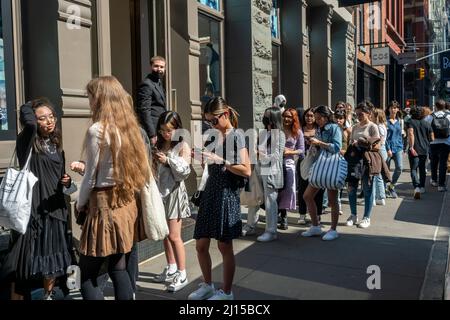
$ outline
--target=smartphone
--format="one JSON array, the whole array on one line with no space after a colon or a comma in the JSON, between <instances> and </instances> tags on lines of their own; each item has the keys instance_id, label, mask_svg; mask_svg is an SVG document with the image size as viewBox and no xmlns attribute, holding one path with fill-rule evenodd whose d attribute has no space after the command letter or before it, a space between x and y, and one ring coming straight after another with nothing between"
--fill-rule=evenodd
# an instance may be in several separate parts
<instances>
[{"instance_id":1,"label":"smartphone","mask_svg":"<svg viewBox=\"0 0 450 320\"><path fill-rule=\"evenodd\" d=\"M157 153L160 152L158 148L157 149L156 145L153 145L151 148L151 149L153 153Z\"/></svg>"}]
</instances>

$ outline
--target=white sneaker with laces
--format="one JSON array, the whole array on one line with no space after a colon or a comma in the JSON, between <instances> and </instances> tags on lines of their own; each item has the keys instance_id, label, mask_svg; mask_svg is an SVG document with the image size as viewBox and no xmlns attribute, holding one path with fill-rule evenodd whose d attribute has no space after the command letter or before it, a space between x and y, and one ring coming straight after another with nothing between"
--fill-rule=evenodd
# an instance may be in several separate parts
<instances>
[{"instance_id":1,"label":"white sneaker with laces","mask_svg":"<svg viewBox=\"0 0 450 320\"><path fill-rule=\"evenodd\" d=\"M214 284L209 285L209 284L203 282L199 284L199 289L193 292L188 296L188 300L205 300L210 298L215 295L215 293Z\"/></svg>"},{"instance_id":2,"label":"white sneaker with laces","mask_svg":"<svg viewBox=\"0 0 450 320\"><path fill-rule=\"evenodd\" d=\"M348 226L352 226L356 224L357 224L358 220L357 216L355 215L350 215L348 219L347 220L346 225Z\"/></svg>"},{"instance_id":3,"label":"white sneaker with laces","mask_svg":"<svg viewBox=\"0 0 450 320\"><path fill-rule=\"evenodd\" d=\"M269 242L277 239L277 234L276 234L269 232L264 232L261 236L257 237L257 241L262 242Z\"/></svg>"},{"instance_id":4,"label":"white sneaker with laces","mask_svg":"<svg viewBox=\"0 0 450 320\"><path fill-rule=\"evenodd\" d=\"M246 237L244 236L255 235L256 233L255 228L250 226L246 224L243 228L242 231L242 236Z\"/></svg>"},{"instance_id":5,"label":"white sneaker with laces","mask_svg":"<svg viewBox=\"0 0 450 320\"><path fill-rule=\"evenodd\" d=\"M177 273L171 284L169 285L167 290L170 292L176 292L180 290L186 286L189 282L188 281L187 276L183 278L180 272L177 272Z\"/></svg>"},{"instance_id":6,"label":"white sneaker with laces","mask_svg":"<svg viewBox=\"0 0 450 320\"><path fill-rule=\"evenodd\" d=\"M219 290L217 290L214 295L210 298L207 300L234 300L234 296L232 292L229 293L231 294L227 294L221 289Z\"/></svg>"},{"instance_id":7,"label":"white sneaker with laces","mask_svg":"<svg viewBox=\"0 0 450 320\"><path fill-rule=\"evenodd\" d=\"M163 271L163 272L158 275L157 275L152 278L153 282L160 283L165 282L169 282L173 280L177 274L177 271L173 272L174 273L169 273L169 266L166 266Z\"/></svg>"},{"instance_id":8,"label":"white sneaker with laces","mask_svg":"<svg viewBox=\"0 0 450 320\"><path fill-rule=\"evenodd\" d=\"M363 218L361 222L359 223L358 227L361 228L365 229L369 227L370 225L370 218Z\"/></svg>"},{"instance_id":9,"label":"white sneaker with laces","mask_svg":"<svg viewBox=\"0 0 450 320\"><path fill-rule=\"evenodd\" d=\"M323 233L321 227L319 226L311 226L309 229L301 234L304 237L308 237L319 236Z\"/></svg>"},{"instance_id":10,"label":"white sneaker with laces","mask_svg":"<svg viewBox=\"0 0 450 320\"><path fill-rule=\"evenodd\" d=\"M337 239L338 237L339 236L337 231L335 230L330 229L322 238L322 240L327 241L331 241Z\"/></svg>"},{"instance_id":11,"label":"white sneaker with laces","mask_svg":"<svg viewBox=\"0 0 450 320\"><path fill-rule=\"evenodd\" d=\"M378 199L380 200L376 200L376 204L380 206L385 206L386 205L385 200L386 199Z\"/></svg>"},{"instance_id":12,"label":"white sneaker with laces","mask_svg":"<svg viewBox=\"0 0 450 320\"><path fill-rule=\"evenodd\" d=\"M299 217L298 224L301 225L306 225L306 215L302 214L300 214L300 219Z\"/></svg>"}]
</instances>

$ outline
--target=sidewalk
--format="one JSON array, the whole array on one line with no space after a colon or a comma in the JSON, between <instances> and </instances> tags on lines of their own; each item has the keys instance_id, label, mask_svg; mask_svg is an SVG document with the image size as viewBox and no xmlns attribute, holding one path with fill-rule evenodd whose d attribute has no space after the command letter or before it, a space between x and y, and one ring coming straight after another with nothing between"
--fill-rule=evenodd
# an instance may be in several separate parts
<instances>
[{"instance_id":1,"label":"sidewalk","mask_svg":"<svg viewBox=\"0 0 450 320\"><path fill-rule=\"evenodd\" d=\"M236 300L297 299L442 299L448 252L448 245L450 221L450 193L439 193L433 188L427 185L427 193L419 200L413 200L409 173L409 169L401 175L398 191L400 198L387 200L386 207L376 206L373 213L371 227L365 230L344 225L349 213L348 203L344 202L344 214L340 218L340 238L332 242L325 242L318 238L301 238L300 233L308 227L296 225L298 214L289 213L289 230L280 231L278 240L270 243L258 243L254 235L234 241L237 266L233 290ZM201 272L197 260L194 241L186 243L187 271L190 284L182 290L176 293L165 292L165 285L150 282L151 277L162 270L166 263L164 255L157 256L140 266L139 287L136 298L140 300L155 299L186 299L201 281ZM216 245L216 241L212 241L210 249L213 267L213 280L219 289L222 278L221 257ZM367 268L372 265L380 266L381 273L381 290L371 290L367 289L367 281L371 274L367 273ZM326 231L329 227L331 214L322 216ZM362 217L363 207L358 206L358 213ZM263 232L264 224L260 224L258 234Z\"/></svg>"}]
</instances>

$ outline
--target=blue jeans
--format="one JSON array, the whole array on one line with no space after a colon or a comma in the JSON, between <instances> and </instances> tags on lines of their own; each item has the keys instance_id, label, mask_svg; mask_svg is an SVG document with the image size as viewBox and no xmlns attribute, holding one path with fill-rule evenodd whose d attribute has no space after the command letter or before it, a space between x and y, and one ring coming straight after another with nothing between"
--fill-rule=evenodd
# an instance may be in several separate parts
<instances>
[{"instance_id":1,"label":"blue jeans","mask_svg":"<svg viewBox=\"0 0 450 320\"><path fill-rule=\"evenodd\" d=\"M403 151L399 151L395 153L394 152L392 157L387 159L387 162L389 169L390 167L391 160L394 160L395 170L394 168L394 173L392 179L392 183L394 186L397 182L402 172L403 168L403 160L402 162Z\"/></svg>"},{"instance_id":2,"label":"blue jeans","mask_svg":"<svg viewBox=\"0 0 450 320\"><path fill-rule=\"evenodd\" d=\"M372 211L373 207L374 193L373 194L374 179L373 177L363 176L362 179L362 186L364 194L364 218L370 218ZM349 199L351 214L357 216L357 194L358 182L354 183L349 183L348 189L349 195Z\"/></svg>"},{"instance_id":3,"label":"blue jeans","mask_svg":"<svg viewBox=\"0 0 450 320\"><path fill-rule=\"evenodd\" d=\"M416 157L413 157L409 156L409 159L411 171L411 177L414 188L423 188L425 187L426 175L426 165L427 155L420 155ZM419 170L419 177L418 179L417 170Z\"/></svg>"},{"instance_id":4,"label":"blue jeans","mask_svg":"<svg viewBox=\"0 0 450 320\"><path fill-rule=\"evenodd\" d=\"M373 180L374 185L373 190L375 200L379 200L386 199L385 188L385 184L381 174L378 174L380 175L375 176Z\"/></svg>"}]
</instances>

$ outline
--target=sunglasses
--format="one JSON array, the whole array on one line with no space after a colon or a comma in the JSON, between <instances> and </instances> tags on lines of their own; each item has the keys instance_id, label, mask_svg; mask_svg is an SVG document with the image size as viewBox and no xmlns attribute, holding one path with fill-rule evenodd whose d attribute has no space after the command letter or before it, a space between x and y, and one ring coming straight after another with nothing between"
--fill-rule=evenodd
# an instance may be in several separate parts
<instances>
[{"instance_id":1,"label":"sunglasses","mask_svg":"<svg viewBox=\"0 0 450 320\"><path fill-rule=\"evenodd\" d=\"M212 126L216 126L219 122L219 119L226 113L222 113L222 114L218 116L213 118L210 120L205 120L206 123Z\"/></svg>"}]
</instances>

